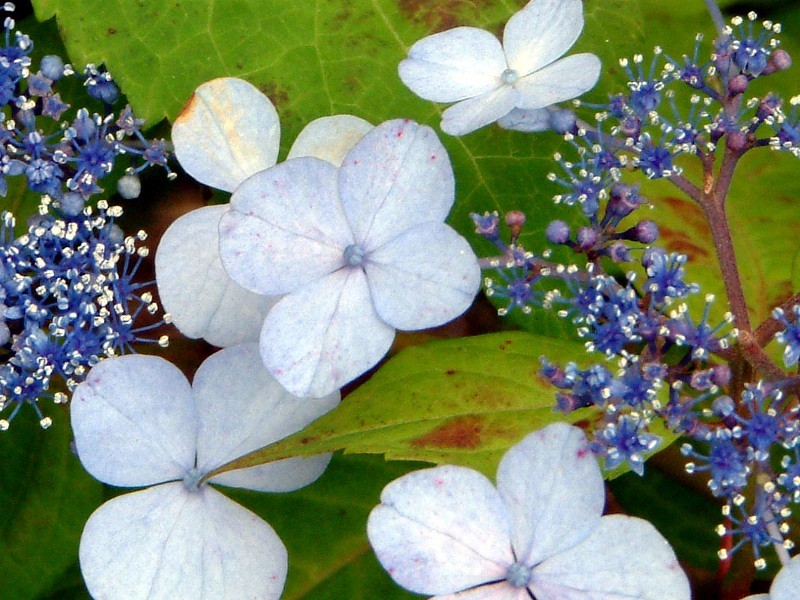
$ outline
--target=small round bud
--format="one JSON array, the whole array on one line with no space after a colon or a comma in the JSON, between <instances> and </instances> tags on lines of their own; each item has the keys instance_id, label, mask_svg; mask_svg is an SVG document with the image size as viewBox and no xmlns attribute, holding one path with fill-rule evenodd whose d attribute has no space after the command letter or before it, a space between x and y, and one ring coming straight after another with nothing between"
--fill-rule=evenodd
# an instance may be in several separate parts
<instances>
[{"instance_id":1,"label":"small round bud","mask_svg":"<svg viewBox=\"0 0 800 600\"><path fill-rule=\"evenodd\" d=\"M768 64L765 70L765 74L786 70L790 68L792 64L792 60L790 54L786 51L782 49L778 49L773 51L768 60Z\"/></svg>"},{"instance_id":2,"label":"small round bud","mask_svg":"<svg viewBox=\"0 0 800 600\"><path fill-rule=\"evenodd\" d=\"M628 215L645 202L644 198L638 195L638 191L636 186L632 186L619 182L612 185L610 192L610 197L606 211L607 215L615 225L623 218Z\"/></svg>"},{"instance_id":3,"label":"small round bud","mask_svg":"<svg viewBox=\"0 0 800 600\"><path fill-rule=\"evenodd\" d=\"M549 112L549 123L551 128L557 133L561 134L574 133L576 126L576 117L573 111L566 109L556 109Z\"/></svg>"},{"instance_id":4,"label":"small round bud","mask_svg":"<svg viewBox=\"0 0 800 600\"><path fill-rule=\"evenodd\" d=\"M40 64L40 70L42 75L52 81L56 81L62 78L64 73L64 64L62 59L56 55L48 55L43 57Z\"/></svg>"},{"instance_id":5,"label":"small round bud","mask_svg":"<svg viewBox=\"0 0 800 600\"><path fill-rule=\"evenodd\" d=\"M722 386L728 385L731 382L732 374L730 367L726 364L720 364L714 366L712 369L712 373L711 377L712 381L715 385Z\"/></svg>"},{"instance_id":6,"label":"small round bud","mask_svg":"<svg viewBox=\"0 0 800 600\"><path fill-rule=\"evenodd\" d=\"M558 220L554 220L547 226L545 234L548 241L553 244L567 244L570 240L570 228L568 224L563 221Z\"/></svg>"},{"instance_id":7,"label":"small round bud","mask_svg":"<svg viewBox=\"0 0 800 600\"><path fill-rule=\"evenodd\" d=\"M76 216L82 212L85 206L85 200L80 194L73 192L66 192L59 201L62 212L67 216L73 217Z\"/></svg>"},{"instance_id":8,"label":"small round bud","mask_svg":"<svg viewBox=\"0 0 800 600\"><path fill-rule=\"evenodd\" d=\"M577 241L578 247L582 250L587 250L593 248L596 244L598 240L598 234L592 227L581 227L577 233Z\"/></svg>"},{"instance_id":9,"label":"small round bud","mask_svg":"<svg viewBox=\"0 0 800 600\"><path fill-rule=\"evenodd\" d=\"M729 93L733 96L739 95L744 93L748 87L749 81L748 77L744 75L740 74L730 79L728 83L728 87Z\"/></svg>"},{"instance_id":10,"label":"small round bud","mask_svg":"<svg viewBox=\"0 0 800 600\"><path fill-rule=\"evenodd\" d=\"M128 174L120 178L117 184L117 191L120 196L125 199L133 199L139 197L141 190L141 182L138 176L134 174Z\"/></svg>"},{"instance_id":11,"label":"small round bud","mask_svg":"<svg viewBox=\"0 0 800 600\"><path fill-rule=\"evenodd\" d=\"M634 230L635 240L644 244L652 244L658 239L659 233L658 227L656 223L650 220L643 220L636 224Z\"/></svg>"},{"instance_id":12,"label":"small round bud","mask_svg":"<svg viewBox=\"0 0 800 600\"><path fill-rule=\"evenodd\" d=\"M522 228L526 222L526 216L520 211L514 210L507 213L505 219L506 223L509 227L512 240L516 240L520 234Z\"/></svg>"},{"instance_id":13,"label":"small round bud","mask_svg":"<svg viewBox=\"0 0 800 600\"><path fill-rule=\"evenodd\" d=\"M726 135L726 146L731 150L735 152L742 152L749 147L749 140L747 134L737 130L729 131Z\"/></svg>"}]
</instances>

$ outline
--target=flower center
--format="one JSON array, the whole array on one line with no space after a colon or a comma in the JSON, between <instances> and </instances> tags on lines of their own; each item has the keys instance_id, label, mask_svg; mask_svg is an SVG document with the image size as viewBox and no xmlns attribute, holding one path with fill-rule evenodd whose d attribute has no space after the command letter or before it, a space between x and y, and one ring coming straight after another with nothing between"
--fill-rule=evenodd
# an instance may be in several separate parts
<instances>
[{"instance_id":1,"label":"flower center","mask_svg":"<svg viewBox=\"0 0 800 600\"><path fill-rule=\"evenodd\" d=\"M344 250L343 255L345 260L349 265L354 266L360 265L363 261L364 253L363 249L357 244L349 244Z\"/></svg>"},{"instance_id":2,"label":"flower center","mask_svg":"<svg viewBox=\"0 0 800 600\"><path fill-rule=\"evenodd\" d=\"M205 485L204 482L201 486L201 481L204 475L204 474L196 468L191 468L184 476L182 481L184 486L188 491L193 492L199 491L201 487Z\"/></svg>"},{"instance_id":3,"label":"flower center","mask_svg":"<svg viewBox=\"0 0 800 600\"><path fill-rule=\"evenodd\" d=\"M532 573L531 569L522 563L516 562L509 566L506 575L506 580L513 586L520 588L526 587L530 581Z\"/></svg>"},{"instance_id":4,"label":"flower center","mask_svg":"<svg viewBox=\"0 0 800 600\"><path fill-rule=\"evenodd\" d=\"M516 83L519 78L519 74L516 70L508 68L502 72L500 77L502 82L508 85L512 85Z\"/></svg>"}]
</instances>

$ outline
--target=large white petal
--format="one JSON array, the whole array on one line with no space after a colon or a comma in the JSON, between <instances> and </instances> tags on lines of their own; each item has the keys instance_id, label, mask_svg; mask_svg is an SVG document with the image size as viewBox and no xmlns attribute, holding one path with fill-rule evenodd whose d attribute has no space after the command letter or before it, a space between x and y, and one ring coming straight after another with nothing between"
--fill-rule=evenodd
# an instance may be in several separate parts
<instances>
[{"instance_id":1,"label":"large white petal","mask_svg":"<svg viewBox=\"0 0 800 600\"><path fill-rule=\"evenodd\" d=\"M290 394L270 375L263 364L257 343L234 345L208 357L197 370L192 385L199 425L197 444L197 469L205 473L226 463L296 432L337 405L340 397L338 391L320 399L304 399ZM330 455L306 459L294 459L226 473L213 477L212 482L262 491L290 491L307 485L321 475L328 463Z\"/></svg>"},{"instance_id":2,"label":"large white petal","mask_svg":"<svg viewBox=\"0 0 800 600\"><path fill-rule=\"evenodd\" d=\"M198 87L181 113L176 119L172 129L172 139L178 160L183 168L195 179L210 186L231 192L248 177L275 164L279 150L280 127L277 112L269 99L256 88L247 82L237 78L222 78L209 81Z\"/></svg>"},{"instance_id":3,"label":"large white petal","mask_svg":"<svg viewBox=\"0 0 800 600\"><path fill-rule=\"evenodd\" d=\"M448 465L414 472L404 476L386 486L381 495L381 504L371 512L367 526L368 537L379 560L395 581L413 592L425 594L449 594L488 582L504 579L508 568L514 561L508 534L508 522L503 502L493 485L485 476L469 468Z\"/></svg>"},{"instance_id":4,"label":"large white petal","mask_svg":"<svg viewBox=\"0 0 800 600\"><path fill-rule=\"evenodd\" d=\"M425 223L411 229L372 252L363 264L377 312L385 322L400 330L415 330L438 326L451 320L464 312L471 304L480 288L481 273L477 258L466 240L444 223Z\"/></svg>"},{"instance_id":5,"label":"large white petal","mask_svg":"<svg viewBox=\"0 0 800 600\"><path fill-rule=\"evenodd\" d=\"M534 0L510 18L505 28L503 38L503 46L509 67L515 70L522 76L529 74L551 63L562 55L572 46L579 36L584 24L582 0Z\"/></svg>"},{"instance_id":6,"label":"large white petal","mask_svg":"<svg viewBox=\"0 0 800 600\"><path fill-rule=\"evenodd\" d=\"M590 536L580 544L547 560L534 568L532 583L528 585L538 599L578 600L596 599L609 600L689 600L691 596L689 582L668 543L650 523L641 519L619 515L610 515L602 518Z\"/></svg>"},{"instance_id":7,"label":"large white petal","mask_svg":"<svg viewBox=\"0 0 800 600\"><path fill-rule=\"evenodd\" d=\"M454 201L455 188L453 170L447 153L432 129L407 120L393 120L381 124L368 133L347 155L339 172L339 194L356 241L368 252L413 226L428 221L444 221Z\"/></svg>"},{"instance_id":8,"label":"large white petal","mask_svg":"<svg viewBox=\"0 0 800 600\"><path fill-rule=\"evenodd\" d=\"M601 67L601 62L594 54L584 53L569 56L517 81L515 85L520 94L516 108L529 109L541 108L579 96L593 87L599 78Z\"/></svg>"},{"instance_id":9,"label":"large white petal","mask_svg":"<svg viewBox=\"0 0 800 600\"><path fill-rule=\"evenodd\" d=\"M373 125L361 118L350 115L336 115L318 118L307 124L297 137L288 154L287 159L302 157L315 157L326 161L338 167L352 147L367 133L372 129Z\"/></svg>"},{"instance_id":10,"label":"large white petal","mask_svg":"<svg viewBox=\"0 0 800 600\"><path fill-rule=\"evenodd\" d=\"M181 483L175 482L120 496L104 504L91 515L82 534L79 551L80 567L88 589L94 598L109 600L224 600L278 599L283 589L287 570L287 553L281 541L271 527L257 516L208 487L193 493L187 491Z\"/></svg>"},{"instance_id":11,"label":"large white petal","mask_svg":"<svg viewBox=\"0 0 800 600\"><path fill-rule=\"evenodd\" d=\"M223 347L247 341L257 341L261 326L270 307L276 302L277 298L260 295L246 290L233 281L222 267L219 252L219 222L222 214L230 208L226 204L199 208L184 215L172 223L161 238L155 258L156 278L161 302L166 312L170 313L174 325L188 338L202 338L216 346Z\"/></svg>"},{"instance_id":12,"label":"large white petal","mask_svg":"<svg viewBox=\"0 0 800 600\"><path fill-rule=\"evenodd\" d=\"M800 556L795 556L791 561L778 572L770 588L769 600L796 600L800 587Z\"/></svg>"},{"instance_id":13,"label":"large white petal","mask_svg":"<svg viewBox=\"0 0 800 600\"><path fill-rule=\"evenodd\" d=\"M231 278L245 288L259 294L272 295L287 293L344 265L343 250L354 240L337 195L337 169L332 164L316 158L304 157L291 160L259 173L246 180L231 197L232 210L225 213L220 220L220 251L222 263Z\"/></svg>"},{"instance_id":14,"label":"large white petal","mask_svg":"<svg viewBox=\"0 0 800 600\"><path fill-rule=\"evenodd\" d=\"M72 428L79 457L86 470L96 478L108 484L122 486L142 486L180 478L195 465L196 416L189 383L177 367L157 356L134 355L105 359L91 369L85 381L76 388L70 406Z\"/></svg>"},{"instance_id":15,"label":"large white petal","mask_svg":"<svg viewBox=\"0 0 800 600\"><path fill-rule=\"evenodd\" d=\"M526 110L516 108L498 120L498 125L505 129L531 133L534 132L541 132L550 129L550 118L549 111L545 108Z\"/></svg>"},{"instance_id":16,"label":"large white petal","mask_svg":"<svg viewBox=\"0 0 800 600\"><path fill-rule=\"evenodd\" d=\"M518 560L524 564L533 565L576 544L587 537L597 525L602 513L605 498L603 479L596 459L589 449L582 431L565 423L555 423L529 435L505 453L498 468L497 481L499 491L509 508L513 544Z\"/></svg>"},{"instance_id":17,"label":"large white petal","mask_svg":"<svg viewBox=\"0 0 800 600\"><path fill-rule=\"evenodd\" d=\"M283 298L269 313L262 329L260 344L262 358L272 375L290 392L299 396L318 398L329 394L359 376L377 363L388 351L394 338L394 329L383 322L375 311L365 276L361 268L343 268Z\"/></svg>"},{"instance_id":18,"label":"large white petal","mask_svg":"<svg viewBox=\"0 0 800 600\"><path fill-rule=\"evenodd\" d=\"M458 27L420 39L409 49L409 57L400 63L398 69L399 75L404 84L420 97L437 102L454 102L482 94L500 85L500 76L506 68L506 61L501 44L494 35L481 29L470 27Z\"/></svg>"},{"instance_id":19,"label":"large white petal","mask_svg":"<svg viewBox=\"0 0 800 600\"><path fill-rule=\"evenodd\" d=\"M520 95L511 85L503 85L496 89L479 96L459 102L444 111L441 126L442 130L450 135L457 136L465 135L494 122L508 114L517 104Z\"/></svg>"}]
</instances>

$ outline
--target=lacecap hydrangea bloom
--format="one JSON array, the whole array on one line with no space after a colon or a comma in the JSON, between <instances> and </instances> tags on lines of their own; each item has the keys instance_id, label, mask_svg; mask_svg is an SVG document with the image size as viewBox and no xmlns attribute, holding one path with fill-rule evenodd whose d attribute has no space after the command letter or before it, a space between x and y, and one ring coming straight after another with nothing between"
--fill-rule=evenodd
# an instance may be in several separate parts
<instances>
[{"instance_id":1,"label":"lacecap hydrangea bloom","mask_svg":"<svg viewBox=\"0 0 800 600\"><path fill-rule=\"evenodd\" d=\"M283 589L287 568L287 553L280 539L267 523L211 487L209 483L269 492L293 491L318 479L328 464L330 455L290 459L216 475L204 482L204 477L223 464L293 433L336 406L339 400L338 391L318 400L300 399L289 394L264 370L256 344L243 344L226 348L208 358L197 370L192 386L175 366L159 357L136 355L108 359L96 365L74 394L70 411L77 452L84 467L96 478L111 485L127 487L152 486L143 490L119 496L103 504L90 517L81 536L79 558L82 573L92 597L110 600L193 600L278 599Z\"/></svg>"},{"instance_id":2,"label":"lacecap hydrangea bloom","mask_svg":"<svg viewBox=\"0 0 800 600\"><path fill-rule=\"evenodd\" d=\"M466 467L444 466L412 472L389 484L382 493L380 505L371 512L368 523L368 537L380 562L397 583L415 593L431 595L440 600L583 600L588 598L610 600L681 600L691 598L688 580L668 543L647 521L621 515L601 516L605 500L603 477L580 429L559 422L529 435L507 452L498 467L496 488L484 475Z\"/></svg>"},{"instance_id":3,"label":"lacecap hydrangea bloom","mask_svg":"<svg viewBox=\"0 0 800 600\"><path fill-rule=\"evenodd\" d=\"M769 594L759 594L748 596L743 600L796 600L800 586L800 556L795 556L791 561L782 568L775 577L770 588Z\"/></svg>"},{"instance_id":4,"label":"lacecap hydrangea bloom","mask_svg":"<svg viewBox=\"0 0 800 600\"><path fill-rule=\"evenodd\" d=\"M452 135L464 135L496 121L503 127L528 131L541 131L549 128L548 106L579 96L593 87L599 78L601 63L595 54L585 53L560 58L575 42L584 27L582 0L534 0L509 19L504 30L502 44L492 33L473 27L459 27L432 35L417 42L410 48L408 57L399 64L399 77L418 97L437 102L457 102L443 113L441 129Z\"/></svg>"},{"instance_id":5,"label":"lacecap hydrangea bloom","mask_svg":"<svg viewBox=\"0 0 800 600\"><path fill-rule=\"evenodd\" d=\"M189 338L202 338L214 345L224 347L247 341L257 341L264 318L277 299L253 293L240 287L225 272L220 262L218 225L221 216L230 206L225 204L198 208L177 219L163 235L156 256L156 276L161 300L177 328ZM276 164L279 149L280 127L277 112L269 99L250 83L236 78L220 78L205 83L198 87L186 107L173 124L172 135L176 157L187 173L202 183L231 193L247 178ZM361 119L347 114L314 120L301 132L289 152L288 159L300 156L314 156L339 166L346 152L373 126Z\"/></svg>"},{"instance_id":6,"label":"lacecap hydrangea bloom","mask_svg":"<svg viewBox=\"0 0 800 600\"><path fill-rule=\"evenodd\" d=\"M373 128L348 152L339 170L328 162L310 157L293 159L246 179L233 194L230 208L220 219L220 252L223 266L232 279L248 290L268 296L284 295L267 314L260 336L261 353L268 370L289 392L303 396L322 396L346 384L376 364L390 348L396 329L415 330L438 326L458 316L469 307L480 287L480 270L476 256L465 239L443 222L454 201L454 176L448 156L432 129L407 120L392 120Z\"/></svg>"}]
</instances>

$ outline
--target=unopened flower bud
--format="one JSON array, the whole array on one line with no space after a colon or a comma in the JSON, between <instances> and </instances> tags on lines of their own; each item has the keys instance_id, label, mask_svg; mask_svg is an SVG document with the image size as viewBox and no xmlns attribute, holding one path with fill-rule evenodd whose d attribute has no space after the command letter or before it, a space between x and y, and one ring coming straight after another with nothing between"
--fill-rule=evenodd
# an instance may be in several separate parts
<instances>
[{"instance_id":1,"label":"unopened flower bud","mask_svg":"<svg viewBox=\"0 0 800 600\"><path fill-rule=\"evenodd\" d=\"M636 241L645 244L649 244L653 243L658 239L659 233L658 227L656 223L650 220L642 220L635 226L634 231Z\"/></svg>"},{"instance_id":2,"label":"unopened flower bud","mask_svg":"<svg viewBox=\"0 0 800 600\"><path fill-rule=\"evenodd\" d=\"M598 240L598 234L592 227L581 227L577 233L577 241L578 247L582 250L587 250L593 248L596 244Z\"/></svg>"},{"instance_id":3,"label":"unopened flower bud","mask_svg":"<svg viewBox=\"0 0 800 600\"><path fill-rule=\"evenodd\" d=\"M741 152L747 149L749 145L749 140L747 134L737 130L727 132L726 139L726 146L731 150L737 152Z\"/></svg>"},{"instance_id":4,"label":"unopened flower bud","mask_svg":"<svg viewBox=\"0 0 800 600\"><path fill-rule=\"evenodd\" d=\"M781 71L784 71L791 67L792 61L790 54L782 49L778 49L771 53L764 71L764 74L769 74Z\"/></svg>"},{"instance_id":5,"label":"unopened flower bud","mask_svg":"<svg viewBox=\"0 0 800 600\"><path fill-rule=\"evenodd\" d=\"M547 240L551 243L560 245L568 243L570 239L570 228L568 224L563 221L555 220L548 224L545 232Z\"/></svg>"},{"instance_id":6,"label":"unopened flower bud","mask_svg":"<svg viewBox=\"0 0 800 600\"><path fill-rule=\"evenodd\" d=\"M731 96L734 96L742 94L746 91L749 83L749 79L745 75L739 74L729 80L728 85L728 89Z\"/></svg>"},{"instance_id":7,"label":"unopened flower bud","mask_svg":"<svg viewBox=\"0 0 800 600\"><path fill-rule=\"evenodd\" d=\"M505 219L506 223L509 227L512 240L516 240L521 232L522 228L526 222L526 216L520 211L514 210L507 213Z\"/></svg>"}]
</instances>

